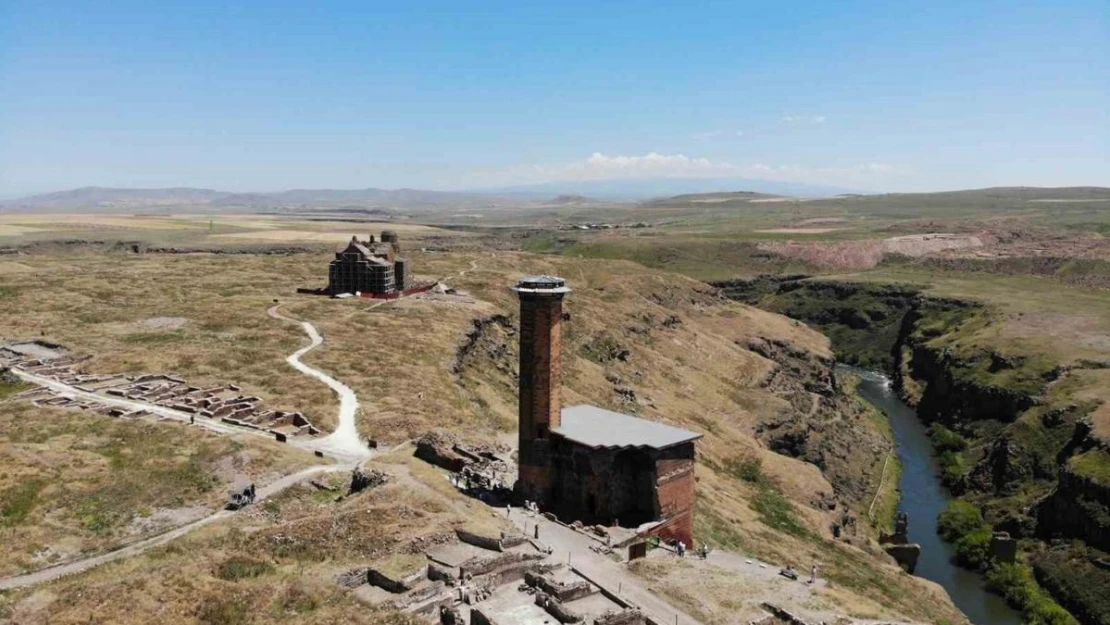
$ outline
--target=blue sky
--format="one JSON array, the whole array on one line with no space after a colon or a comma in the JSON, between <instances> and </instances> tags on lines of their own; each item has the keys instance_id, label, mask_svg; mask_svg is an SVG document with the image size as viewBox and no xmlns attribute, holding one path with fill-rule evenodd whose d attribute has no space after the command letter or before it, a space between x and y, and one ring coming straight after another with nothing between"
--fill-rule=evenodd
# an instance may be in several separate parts
<instances>
[{"instance_id":1,"label":"blue sky","mask_svg":"<svg viewBox=\"0 0 1110 625\"><path fill-rule=\"evenodd\" d=\"M973 2L617 2L566 0L558 2L325 2L94 1L0 0L0 197L82 186L200 186L231 190L382 187L473 188L549 181L658 176L763 178L884 191L949 189L998 185L1110 185L1110 5L1104 0Z\"/></svg>"}]
</instances>

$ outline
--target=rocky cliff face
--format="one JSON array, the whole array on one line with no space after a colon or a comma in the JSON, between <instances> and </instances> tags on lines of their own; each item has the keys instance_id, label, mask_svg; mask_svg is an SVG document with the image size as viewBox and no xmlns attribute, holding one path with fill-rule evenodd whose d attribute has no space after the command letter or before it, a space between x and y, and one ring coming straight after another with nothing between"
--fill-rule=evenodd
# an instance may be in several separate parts
<instances>
[{"instance_id":1,"label":"rocky cliff face","mask_svg":"<svg viewBox=\"0 0 1110 625\"><path fill-rule=\"evenodd\" d=\"M835 360L824 358L780 340L759 339L746 342L746 348L777 364L761 383L761 387L790 400L793 409L781 412L757 425L755 434L772 450L784 455L802 459L819 467L841 495L851 502L862 501L872 489L872 477L870 470L876 457L875 450L888 449L890 444L860 413L837 383L833 370Z\"/></svg>"},{"instance_id":2,"label":"rocky cliff face","mask_svg":"<svg viewBox=\"0 0 1110 625\"><path fill-rule=\"evenodd\" d=\"M910 309L917 293L913 288L903 286L821 281L808 281L806 276L792 276L778 277L764 276L748 280L740 279L713 283L728 297L801 320L816 326L831 339L838 361L867 368L889 371L894 370L893 349L899 338L902 320Z\"/></svg>"},{"instance_id":3,"label":"rocky cliff face","mask_svg":"<svg viewBox=\"0 0 1110 625\"><path fill-rule=\"evenodd\" d=\"M1104 551L1110 551L1110 451L1100 445L1068 459L1060 473L1055 489L1036 508L1038 534L1045 538L1079 538L1091 546Z\"/></svg>"},{"instance_id":4,"label":"rocky cliff face","mask_svg":"<svg viewBox=\"0 0 1110 625\"><path fill-rule=\"evenodd\" d=\"M1078 399L1068 390L1067 377L1083 369L1100 369L1107 364L1082 361L1065 365L1032 353L1005 353L976 334L991 323L994 310L973 302L925 296L905 287L865 284L812 282L793 277L783 280L733 281L719 284L728 295L813 324L831 337L838 359L885 369L892 374L898 391L925 422L942 424L966 445L941 457L946 483L984 508L987 519L997 529L1008 531L1017 538L1079 539L1096 549L1110 551L1110 446L1092 436L1089 416L1098 406L1096 401ZM1074 589L1065 578L1052 588L1068 595Z\"/></svg>"}]
</instances>

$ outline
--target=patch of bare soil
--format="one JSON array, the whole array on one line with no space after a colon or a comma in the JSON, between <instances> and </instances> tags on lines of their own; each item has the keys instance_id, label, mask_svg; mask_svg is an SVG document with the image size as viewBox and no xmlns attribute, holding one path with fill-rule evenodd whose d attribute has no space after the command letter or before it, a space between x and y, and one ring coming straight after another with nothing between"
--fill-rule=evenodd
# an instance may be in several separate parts
<instances>
[{"instance_id":1,"label":"patch of bare soil","mask_svg":"<svg viewBox=\"0 0 1110 625\"><path fill-rule=\"evenodd\" d=\"M801 227L786 227L772 229L754 230L758 233L796 234L823 234L843 230L843 228Z\"/></svg>"},{"instance_id":2,"label":"patch of bare soil","mask_svg":"<svg viewBox=\"0 0 1110 625\"><path fill-rule=\"evenodd\" d=\"M774 242L762 242L757 245L760 250L771 252L784 257L802 261L818 266L841 270L855 270L873 267L882 259L884 252L882 242L874 240L827 242L822 241L800 242L796 241Z\"/></svg>"},{"instance_id":3,"label":"patch of bare soil","mask_svg":"<svg viewBox=\"0 0 1110 625\"><path fill-rule=\"evenodd\" d=\"M1037 340L1049 337L1054 341L1083 347L1100 352L1110 352L1110 335L1106 334L1100 319L1096 317L1071 314L1042 313L1042 314L1025 314L1016 319L1009 319L999 327L1003 338Z\"/></svg>"},{"instance_id":4,"label":"patch of bare soil","mask_svg":"<svg viewBox=\"0 0 1110 625\"><path fill-rule=\"evenodd\" d=\"M211 513L209 509L203 506L190 506L179 508L159 508L148 516L140 516L133 519L128 526L126 532L131 535L140 535L157 533L195 521Z\"/></svg>"},{"instance_id":5,"label":"patch of bare soil","mask_svg":"<svg viewBox=\"0 0 1110 625\"><path fill-rule=\"evenodd\" d=\"M826 217L824 218L816 218L806 219L798 222L798 225L814 225L819 224L842 223L846 223L849 219L837 217Z\"/></svg>"},{"instance_id":6,"label":"patch of bare soil","mask_svg":"<svg viewBox=\"0 0 1110 625\"><path fill-rule=\"evenodd\" d=\"M189 320L183 317L159 317L148 318L137 322L133 324L136 329L147 330L166 330L177 329L185 325Z\"/></svg>"},{"instance_id":7,"label":"patch of bare soil","mask_svg":"<svg viewBox=\"0 0 1110 625\"><path fill-rule=\"evenodd\" d=\"M889 238L882 241L882 250L886 253L895 253L910 256L921 256L946 250L976 248L983 246L983 241L977 236L947 233L929 233L927 234L916 234Z\"/></svg>"}]
</instances>

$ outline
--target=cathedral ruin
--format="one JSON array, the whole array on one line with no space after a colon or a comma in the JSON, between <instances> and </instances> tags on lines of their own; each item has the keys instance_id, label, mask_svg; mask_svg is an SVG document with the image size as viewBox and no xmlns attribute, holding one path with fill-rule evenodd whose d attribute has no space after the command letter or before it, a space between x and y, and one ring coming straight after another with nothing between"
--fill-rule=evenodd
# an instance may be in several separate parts
<instances>
[{"instance_id":1,"label":"cathedral ruin","mask_svg":"<svg viewBox=\"0 0 1110 625\"><path fill-rule=\"evenodd\" d=\"M412 285L411 269L407 260L399 256L400 244L396 233L389 230L381 231L380 242L371 234L368 241L359 241L357 237L352 237L348 243L336 251L335 258L329 265L329 282L327 293L333 295L348 293L353 294L363 293L381 295L402 292Z\"/></svg>"},{"instance_id":2,"label":"cathedral ruin","mask_svg":"<svg viewBox=\"0 0 1110 625\"><path fill-rule=\"evenodd\" d=\"M701 434L588 405L562 407L560 397L561 375L561 324L563 320L563 300L570 291L561 277L540 276L523 278L514 288L520 302L519 446L517 496L534 502L564 519L637 528L650 523L641 532L692 544L693 527L695 442Z\"/></svg>"}]
</instances>

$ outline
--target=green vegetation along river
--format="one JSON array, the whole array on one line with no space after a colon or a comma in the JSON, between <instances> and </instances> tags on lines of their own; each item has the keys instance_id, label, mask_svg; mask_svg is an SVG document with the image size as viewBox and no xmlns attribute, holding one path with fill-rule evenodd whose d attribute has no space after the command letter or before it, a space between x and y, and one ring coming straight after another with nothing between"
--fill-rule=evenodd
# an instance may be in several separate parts
<instances>
[{"instance_id":1,"label":"green vegetation along river","mask_svg":"<svg viewBox=\"0 0 1110 625\"><path fill-rule=\"evenodd\" d=\"M857 391L867 401L887 414L893 430L903 470L899 487L902 494L900 509L909 515L909 541L921 545L922 550L916 568L915 574L938 583L948 592L956 606L965 613L975 625L1020 625L1023 619L999 597L986 591L982 576L953 563L955 548L937 535L937 518L952 497L939 480L940 468L934 455L927 430L917 417L916 413L899 398L887 376L851 367L852 372L862 377Z\"/></svg>"}]
</instances>

